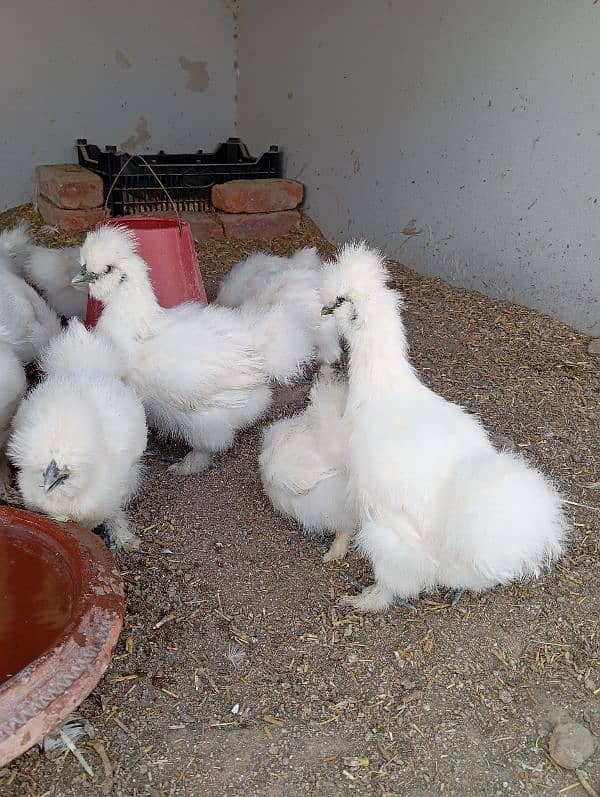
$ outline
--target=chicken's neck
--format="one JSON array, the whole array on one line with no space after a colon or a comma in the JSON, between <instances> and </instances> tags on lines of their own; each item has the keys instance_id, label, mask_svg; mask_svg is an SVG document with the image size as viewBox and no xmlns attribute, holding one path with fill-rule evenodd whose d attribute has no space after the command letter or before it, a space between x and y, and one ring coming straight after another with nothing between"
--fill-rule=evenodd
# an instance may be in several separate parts
<instances>
[{"instance_id":1,"label":"chicken's neck","mask_svg":"<svg viewBox=\"0 0 600 797\"><path fill-rule=\"evenodd\" d=\"M356 404L365 400L407 390L420 383L408 358L408 344L395 296L388 291L377 301L370 302L357 310L357 319L353 322L356 326L348 337L350 346L349 381L349 397L352 403Z\"/></svg>"},{"instance_id":2,"label":"chicken's neck","mask_svg":"<svg viewBox=\"0 0 600 797\"><path fill-rule=\"evenodd\" d=\"M146 274L135 274L127 278L107 303L103 315L106 324L112 322L118 326L122 332L129 335L133 338L139 338L148 334L152 329L155 320L162 312L152 289L149 279Z\"/></svg>"}]
</instances>

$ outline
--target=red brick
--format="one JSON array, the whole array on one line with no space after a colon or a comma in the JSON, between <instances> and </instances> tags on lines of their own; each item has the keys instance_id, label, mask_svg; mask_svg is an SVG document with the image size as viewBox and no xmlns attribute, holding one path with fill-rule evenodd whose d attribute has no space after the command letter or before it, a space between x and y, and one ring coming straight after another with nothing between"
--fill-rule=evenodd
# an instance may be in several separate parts
<instances>
[{"instance_id":1,"label":"red brick","mask_svg":"<svg viewBox=\"0 0 600 797\"><path fill-rule=\"evenodd\" d=\"M225 237L241 239L272 238L285 235L296 229L300 221L300 213L296 210L288 210L269 213L251 214L238 214L218 213L219 217L224 229Z\"/></svg>"},{"instance_id":2,"label":"red brick","mask_svg":"<svg viewBox=\"0 0 600 797\"><path fill-rule=\"evenodd\" d=\"M181 220L189 223L194 240L198 241L202 240L223 239L224 235L223 227L216 213L184 211L178 215ZM156 216L160 217L177 218L177 214L173 210L167 211L154 212L146 214L139 214L146 216Z\"/></svg>"},{"instance_id":3,"label":"red brick","mask_svg":"<svg viewBox=\"0 0 600 797\"><path fill-rule=\"evenodd\" d=\"M37 208L44 221L50 225L58 227L61 231L69 232L90 228L105 218L104 208L83 209L66 209L58 207L44 196L39 195L37 199Z\"/></svg>"},{"instance_id":4,"label":"red brick","mask_svg":"<svg viewBox=\"0 0 600 797\"><path fill-rule=\"evenodd\" d=\"M303 185L297 181L285 179L257 179L255 180L238 180L216 185L212 189L212 201L215 208L230 213L262 213L287 210L296 208L303 200Z\"/></svg>"},{"instance_id":5,"label":"red brick","mask_svg":"<svg viewBox=\"0 0 600 797\"><path fill-rule=\"evenodd\" d=\"M223 239L225 236L223 226L217 214L212 213L194 212L184 212L180 214L181 219L188 222L191 228L193 238L197 241L215 239Z\"/></svg>"},{"instance_id":6,"label":"red brick","mask_svg":"<svg viewBox=\"0 0 600 797\"><path fill-rule=\"evenodd\" d=\"M39 195L44 196L57 206L66 209L88 209L101 207L104 203L104 192L102 178L81 166L74 164L39 165L36 170L36 176Z\"/></svg>"}]
</instances>

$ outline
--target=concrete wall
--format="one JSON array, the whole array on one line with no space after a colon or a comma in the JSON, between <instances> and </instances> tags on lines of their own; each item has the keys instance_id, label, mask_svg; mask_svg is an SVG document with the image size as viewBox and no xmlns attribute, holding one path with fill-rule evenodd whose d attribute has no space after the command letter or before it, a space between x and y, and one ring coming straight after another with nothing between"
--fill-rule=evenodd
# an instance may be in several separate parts
<instances>
[{"instance_id":1,"label":"concrete wall","mask_svg":"<svg viewBox=\"0 0 600 797\"><path fill-rule=\"evenodd\" d=\"M79 136L99 145L120 144L129 151L185 150L208 149L233 133L235 113L235 87L233 15L227 0L171 0L161 3L108 0L20 0L3 3L0 31L0 210L32 199L34 166L48 162L72 162L75 156L74 141Z\"/></svg>"},{"instance_id":2,"label":"concrete wall","mask_svg":"<svg viewBox=\"0 0 600 797\"><path fill-rule=\"evenodd\" d=\"M255 152L275 142L287 149L287 173L306 182L308 208L327 235L339 240L362 235L418 270L544 310L589 333L600 335L600 57L599 43L600 7L589 0L459 0L306 2L294 0L240 0L239 132Z\"/></svg>"}]
</instances>

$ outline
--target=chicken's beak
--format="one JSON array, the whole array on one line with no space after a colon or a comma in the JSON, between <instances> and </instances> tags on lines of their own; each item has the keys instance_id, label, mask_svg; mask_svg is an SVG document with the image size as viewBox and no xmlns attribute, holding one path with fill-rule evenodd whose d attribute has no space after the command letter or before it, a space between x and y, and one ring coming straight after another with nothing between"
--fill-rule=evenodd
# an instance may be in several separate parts
<instances>
[{"instance_id":1,"label":"chicken's beak","mask_svg":"<svg viewBox=\"0 0 600 797\"><path fill-rule=\"evenodd\" d=\"M67 469L59 469L55 460L52 460L46 469L43 475L44 479L44 488L45 492L49 492L58 484L66 479L70 475Z\"/></svg>"},{"instance_id":2,"label":"chicken's beak","mask_svg":"<svg viewBox=\"0 0 600 797\"><path fill-rule=\"evenodd\" d=\"M88 272L85 265L83 265L78 273L72 278L71 283L73 285L84 283L88 283L92 281L97 276L92 273Z\"/></svg>"}]
</instances>

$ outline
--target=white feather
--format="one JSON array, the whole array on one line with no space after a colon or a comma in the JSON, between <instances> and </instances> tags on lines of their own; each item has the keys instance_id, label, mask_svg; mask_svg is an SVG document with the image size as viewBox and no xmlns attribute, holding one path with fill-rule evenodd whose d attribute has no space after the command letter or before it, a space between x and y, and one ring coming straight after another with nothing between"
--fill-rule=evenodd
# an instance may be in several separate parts
<instances>
[{"instance_id":1,"label":"white feather","mask_svg":"<svg viewBox=\"0 0 600 797\"><path fill-rule=\"evenodd\" d=\"M34 246L24 264L24 277L38 290L44 295L48 303L59 315L70 318L75 316L83 320L86 314L88 294L87 285L72 285L71 280L80 269L79 256L79 247L68 247L52 249L39 246Z\"/></svg>"},{"instance_id":2,"label":"white feather","mask_svg":"<svg viewBox=\"0 0 600 797\"><path fill-rule=\"evenodd\" d=\"M560 496L540 472L510 452L496 452L480 422L461 407L435 394L420 381L408 359L407 344L399 307L399 295L386 287L386 273L381 255L360 244L346 246L328 272L323 287L324 297L349 345L349 389L346 413L350 431L349 457L350 485L360 516L361 526L357 536L358 546L373 565L376 583L358 596L344 600L362 610L382 610L396 597L407 599L440 584L459 589L482 590L516 579L539 574L544 567L561 555L567 530Z\"/></svg>"},{"instance_id":3,"label":"white feather","mask_svg":"<svg viewBox=\"0 0 600 797\"><path fill-rule=\"evenodd\" d=\"M9 436L12 419L26 389L26 379L23 365L11 345L3 341L4 335L3 330L0 326L0 467L0 497L5 499L8 495L9 485L9 477L4 448Z\"/></svg>"},{"instance_id":4,"label":"white feather","mask_svg":"<svg viewBox=\"0 0 600 797\"><path fill-rule=\"evenodd\" d=\"M302 314L295 308L281 303L266 307L244 305L237 311L246 334L254 349L260 353L264 361L266 371L271 378L280 383L289 383L301 375L306 365L312 362L315 353L314 344L314 337Z\"/></svg>"},{"instance_id":5,"label":"white feather","mask_svg":"<svg viewBox=\"0 0 600 797\"><path fill-rule=\"evenodd\" d=\"M22 275L27 260L33 247L29 232L28 226L26 222L22 222L13 228L0 232L0 270L7 269L18 275Z\"/></svg>"},{"instance_id":6,"label":"white feather","mask_svg":"<svg viewBox=\"0 0 600 797\"><path fill-rule=\"evenodd\" d=\"M86 328L77 318L73 318L62 332L51 340L39 357L38 364L47 376L77 377L83 374L108 378L123 379L126 374L125 360L120 351L105 337Z\"/></svg>"},{"instance_id":7,"label":"white feather","mask_svg":"<svg viewBox=\"0 0 600 797\"><path fill-rule=\"evenodd\" d=\"M286 312L281 314L282 320L292 312L303 329L306 341L315 351L316 358L321 362L330 363L336 362L340 356L339 338L333 319L321 317L322 300L320 294L320 286L322 278L322 262L315 248L303 248L288 258L271 255L261 252L253 253L235 265L221 283L216 302L225 306L247 308L255 313L278 307L284 308ZM286 336L282 325L278 338Z\"/></svg>"},{"instance_id":8,"label":"white feather","mask_svg":"<svg viewBox=\"0 0 600 797\"><path fill-rule=\"evenodd\" d=\"M307 247L298 251L288 258L268 254L261 251L253 253L234 265L219 287L217 302L230 307L239 307L249 300L267 304L279 301L277 294L286 289L286 280L279 280L284 275L294 281L294 275L300 276L300 285L305 281L307 273L317 274L321 267L321 260L316 249Z\"/></svg>"},{"instance_id":9,"label":"white feather","mask_svg":"<svg viewBox=\"0 0 600 797\"><path fill-rule=\"evenodd\" d=\"M336 539L325 559L343 558L351 538L358 525L357 513L348 497L348 477L347 468L348 432L343 418L347 395L347 383L334 375L330 367L324 367L313 384L307 408L291 417L281 419L264 429L259 463L263 488L276 509L282 514L296 520L310 536L326 533L336 533Z\"/></svg>"},{"instance_id":10,"label":"white feather","mask_svg":"<svg viewBox=\"0 0 600 797\"><path fill-rule=\"evenodd\" d=\"M2 265L6 265L6 258L0 255L0 323L5 333L5 342L9 342L23 363L31 362L54 335L60 331L60 322L57 316L35 290L9 268Z\"/></svg>"}]
</instances>

